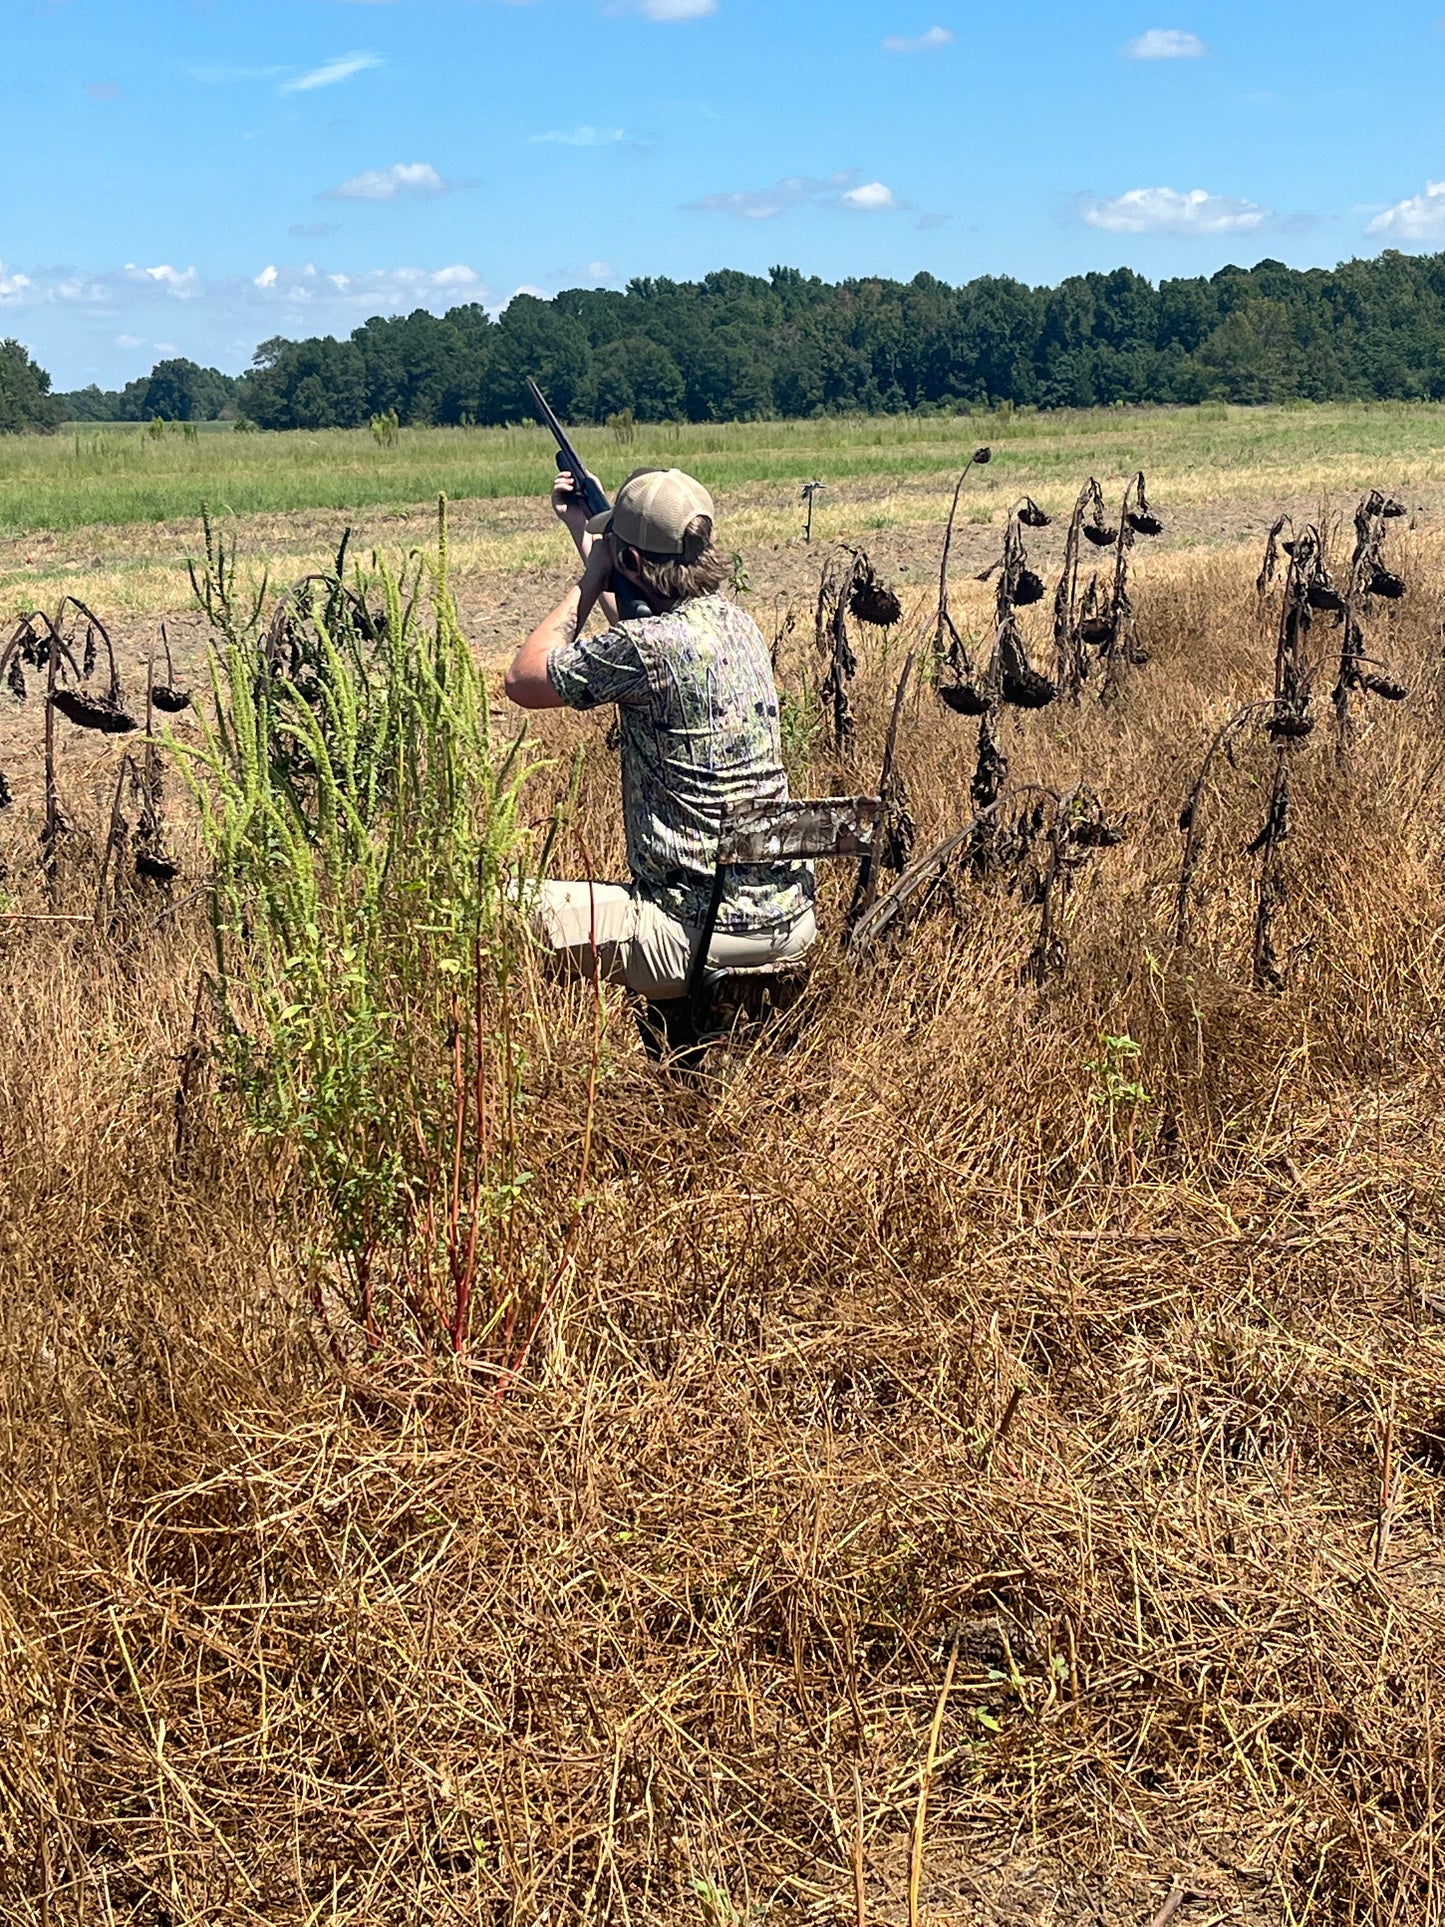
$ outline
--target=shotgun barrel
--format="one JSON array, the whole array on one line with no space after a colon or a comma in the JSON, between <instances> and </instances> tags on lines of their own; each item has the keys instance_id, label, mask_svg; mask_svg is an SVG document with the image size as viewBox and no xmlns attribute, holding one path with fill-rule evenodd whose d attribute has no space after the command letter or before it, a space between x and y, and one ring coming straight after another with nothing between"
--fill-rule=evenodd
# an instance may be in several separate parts
<instances>
[{"instance_id":1,"label":"shotgun barrel","mask_svg":"<svg viewBox=\"0 0 1445 1927\"><path fill-rule=\"evenodd\" d=\"M599 481L585 466L557 416L550 406L535 379L526 377L526 387L540 420L550 431L557 445L556 461L559 471L570 474L576 491L585 503L590 517L600 514L610 508L611 504ZM651 615L652 610L635 586L614 569L610 589L622 619L637 619Z\"/></svg>"}]
</instances>

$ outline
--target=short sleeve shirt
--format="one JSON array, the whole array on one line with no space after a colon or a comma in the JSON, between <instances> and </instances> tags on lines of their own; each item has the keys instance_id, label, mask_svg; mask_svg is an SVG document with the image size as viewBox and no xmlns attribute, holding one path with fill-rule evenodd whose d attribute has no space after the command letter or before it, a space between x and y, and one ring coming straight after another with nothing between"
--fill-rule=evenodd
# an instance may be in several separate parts
<instances>
[{"instance_id":1,"label":"short sleeve shirt","mask_svg":"<svg viewBox=\"0 0 1445 1927\"><path fill-rule=\"evenodd\" d=\"M551 650L546 667L552 686L566 705L581 710L615 703L620 723L623 802L628 863L639 891L667 913L696 926L705 916L715 870L718 830L724 809L745 803L786 802L789 789L781 758L778 700L766 644L753 619L722 595L711 595L687 602L667 614L619 623L600 637L581 637ZM791 927L813 903L812 865L785 862L766 868L732 872L720 906L717 928L735 934L777 932Z\"/></svg>"}]
</instances>

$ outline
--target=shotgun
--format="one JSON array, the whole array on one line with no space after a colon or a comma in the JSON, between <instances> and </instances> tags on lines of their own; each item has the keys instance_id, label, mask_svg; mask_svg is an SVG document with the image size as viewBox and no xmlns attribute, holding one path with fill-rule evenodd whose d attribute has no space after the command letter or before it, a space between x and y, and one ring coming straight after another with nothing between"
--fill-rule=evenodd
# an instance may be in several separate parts
<instances>
[{"instance_id":1,"label":"shotgun","mask_svg":"<svg viewBox=\"0 0 1445 1927\"><path fill-rule=\"evenodd\" d=\"M550 431L557 445L557 470L571 474L575 491L585 503L590 517L601 514L612 506L599 482L586 468L534 378L526 377L526 387L540 420ZM618 609L619 617L626 620L648 617L653 611L638 589L614 569L610 590Z\"/></svg>"}]
</instances>

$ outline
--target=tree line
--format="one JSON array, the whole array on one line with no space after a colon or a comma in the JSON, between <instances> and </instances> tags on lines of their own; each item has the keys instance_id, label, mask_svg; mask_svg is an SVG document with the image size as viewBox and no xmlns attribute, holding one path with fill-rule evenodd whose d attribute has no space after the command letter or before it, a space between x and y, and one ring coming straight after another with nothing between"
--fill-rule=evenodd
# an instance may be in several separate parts
<instances>
[{"instance_id":1,"label":"tree line","mask_svg":"<svg viewBox=\"0 0 1445 1927\"><path fill-rule=\"evenodd\" d=\"M238 415L238 379L184 358L167 359L120 391L103 391L95 384L71 393L53 394L50 376L17 339L0 339L0 433L51 430L65 423L101 422L198 421Z\"/></svg>"},{"instance_id":2,"label":"tree line","mask_svg":"<svg viewBox=\"0 0 1445 1927\"><path fill-rule=\"evenodd\" d=\"M569 289L549 300L519 294L495 320L480 305L369 320L346 338L270 339L257 348L252 368L237 380L187 361L166 362L116 396L94 388L41 401L62 419L203 419L234 413L265 429L355 427L394 411L401 425L503 423L528 417L523 377L536 375L561 415L594 423L629 411L637 420L727 420L859 412L946 410L1004 403L1042 408L1115 404L1445 398L1445 257L1387 253L1327 270L1295 270L1275 261L1155 284L1128 269L1074 276L1048 288L990 275L956 287L923 273L906 283L867 278L831 284L782 266L763 277L722 270L694 283L648 277L619 290ZM4 374L0 371L0 427L6 426Z\"/></svg>"},{"instance_id":3,"label":"tree line","mask_svg":"<svg viewBox=\"0 0 1445 1927\"><path fill-rule=\"evenodd\" d=\"M104 421L148 422L154 420L192 422L238 416L238 379L185 358L171 358L158 363L148 375L137 378L118 391L105 391L94 385L56 397L64 420L73 422Z\"/></svg>"}]
</instances>

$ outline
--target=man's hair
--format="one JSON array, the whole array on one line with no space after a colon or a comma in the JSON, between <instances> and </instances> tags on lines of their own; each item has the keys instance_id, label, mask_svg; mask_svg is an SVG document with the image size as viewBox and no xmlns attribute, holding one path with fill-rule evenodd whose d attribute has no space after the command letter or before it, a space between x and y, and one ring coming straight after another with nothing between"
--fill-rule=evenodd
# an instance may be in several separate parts
<instances>
[{"instance_id":1,"label":"man's hair","mask_svg":"<svg viewBox=\"0 0 1445 1927\"><path fill-rule=\"evenodd\" d=\"M716 593L729 574L729 565L713 544L713 524L710 517L700 514L688 524L683 535L682 555L660 556L626 545L637 558L636 575L648 599L676 604Z\"/></svg>"}]
</instances>

